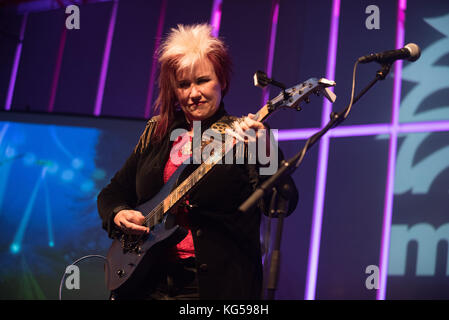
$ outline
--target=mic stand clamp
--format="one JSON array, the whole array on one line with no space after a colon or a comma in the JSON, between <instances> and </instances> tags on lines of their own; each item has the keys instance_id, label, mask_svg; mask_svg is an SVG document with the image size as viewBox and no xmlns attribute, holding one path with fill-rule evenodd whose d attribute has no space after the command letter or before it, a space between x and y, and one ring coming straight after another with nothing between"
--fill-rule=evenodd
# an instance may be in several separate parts
<instances>
[{"instance_id":1,"label":"mic stand clamp","mask_svg":"<svg viewBox=\"0 0 449 320\"><path fill-rule=\"evenodd\" d=\"M268 278L266 282L266 300L273 300L278 281L281 258L281 251L280 251L284 218L288 212L288 202L290 190L290 186L286 184L284 185L273 188L269 211L269 219L267 233L270 232L271 226L271 218L273 217L277 218L277 227L273 247L271 253L269 266L266 265L269 251L267 249L264 269L269 267ZM283 192L278 192L278 188L281 188ZM270 245L267 242L266 245Z\"/></svg>"},{"instance_id":2,"label":"mic stand clamp","mask_svg":"<svg viewBox=\"0 0 449 320\"><path fill-rule=\"evenodd\" d=\"M381 80L384 80L387 75L390 71L391 67L391 63L383 63L381 69L377 71L376 76L378 78Z\"/></svg>"}]
</instances>

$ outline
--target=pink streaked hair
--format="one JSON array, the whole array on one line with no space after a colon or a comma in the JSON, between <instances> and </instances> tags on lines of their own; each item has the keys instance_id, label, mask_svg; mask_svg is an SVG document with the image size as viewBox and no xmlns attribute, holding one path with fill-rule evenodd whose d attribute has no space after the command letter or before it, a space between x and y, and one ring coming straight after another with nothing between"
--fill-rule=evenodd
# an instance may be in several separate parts
<instances>
[{"instance_id":1,"label":"pink streaked hair","mask_svg":"<svg viewBox=\"0 0 449 320\"><path fill-rule=\"evenodd\" d=\"M160 65L159 78L159 93L155 103L155 110L159 110L159 117L158 124L154 132L153 139L160 141L166 134L174 119L174 112L178 105L175 89L177 85L176 78L176 73L186 69L192 69L200 62L207 58L211 62L222 89L222 97L224 97L229 88L232 66L228 51L223 41L212 35L212 26L205 24L197 24L193 25L178 25L177 28L172 28L166 39L162 43L158 52L158 60Z\"/></svg>"}]
</instances>

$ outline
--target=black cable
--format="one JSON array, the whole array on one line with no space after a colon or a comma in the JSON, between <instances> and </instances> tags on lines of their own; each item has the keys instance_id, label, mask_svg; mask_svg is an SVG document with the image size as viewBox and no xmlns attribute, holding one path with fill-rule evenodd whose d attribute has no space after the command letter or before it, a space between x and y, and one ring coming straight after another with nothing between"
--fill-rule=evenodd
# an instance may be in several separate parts
<instances>
[{"instance_id":1,"label":"black cable","mask_svg":"<svg viewBox=\"0 0 449 320\"><path fill-rule=\"evenodd\" d=\"M297 162L296 161L295 167L298 167L302 161L306 153L310 147L309 146L313 140L314 143L317 139L317 137L321 137L323 135L328 131L329 127L333 127L338 123L338 124L345 120L349 114L352 108L354 101L355 86L356 76L356 71L359 61L357 60L354 65L353 70L352 84L351 95L350 101L348 107L338 114L336 113L331 113L331 121L320 131L311 136L306 142L306 143Z\"/></svg>"},{"instance_id":2,"label":"black cable","mask_svg":"<svg viewBox=\"0 0 449 320\"><path fill-rule=\"evenodd\" d=\"M109 270L109 265L108 261L106 257L101 255L88 255L81 258L80 258L71 264L69 265L65 268L63 276L60 283L59 290L59 300L62 300L62 286L66 276L66 271L67 267L73 265L75 265L83 260L90 258L100 258L105 260L108 268Z\"/></svg>"}]
</instances>

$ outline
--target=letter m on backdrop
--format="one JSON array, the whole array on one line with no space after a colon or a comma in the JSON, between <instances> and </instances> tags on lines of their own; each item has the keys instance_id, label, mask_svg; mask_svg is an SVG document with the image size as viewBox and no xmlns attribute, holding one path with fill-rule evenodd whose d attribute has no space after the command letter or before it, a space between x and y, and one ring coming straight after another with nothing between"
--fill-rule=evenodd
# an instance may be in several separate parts
<instances>
[{"instance_id":1,"label":"letter m on backdrop","mask_svg":"<svg viewBox=\"0 0 449 320\"><path fill-rule=\"evenodd\" d=\"M393 225L391 229L391 235L389 259L388 275L399 276L405 276L408 246L410 241L417 241L417 248L416 276L434 276L436 269L437 253L438 243L441 241L446 241L449 248L449 223L441 225L436 231L432 225L425 223L414 224L410 229L407 225L399 224ZM447 253L448 258L446 262L446 276L449 276L449 252Z\"/></svg>"}]
</instances>

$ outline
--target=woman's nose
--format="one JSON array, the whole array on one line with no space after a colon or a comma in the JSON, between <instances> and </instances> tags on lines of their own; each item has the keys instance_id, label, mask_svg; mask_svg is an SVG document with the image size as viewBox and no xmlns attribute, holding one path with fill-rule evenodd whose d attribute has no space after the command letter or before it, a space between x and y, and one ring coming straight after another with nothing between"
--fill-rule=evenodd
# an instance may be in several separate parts
<instances>
[{"instance_id":1,"label":"woman's nose","mask_svg":"<svg viewBox=\"0 0 449 320\"><path fill-rule=\"evenodd\" d=\"M190 98L194 100L196 99L200 99L201 97L201 93L199 89L198 90L197 86L193 85L190 93Z\"/></svg>"}]
</instances>

